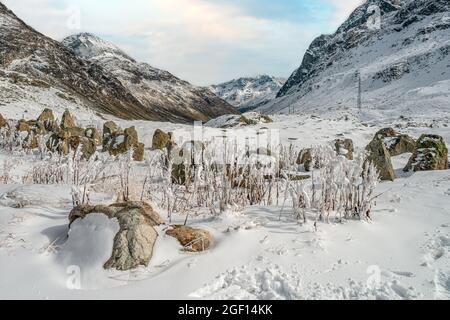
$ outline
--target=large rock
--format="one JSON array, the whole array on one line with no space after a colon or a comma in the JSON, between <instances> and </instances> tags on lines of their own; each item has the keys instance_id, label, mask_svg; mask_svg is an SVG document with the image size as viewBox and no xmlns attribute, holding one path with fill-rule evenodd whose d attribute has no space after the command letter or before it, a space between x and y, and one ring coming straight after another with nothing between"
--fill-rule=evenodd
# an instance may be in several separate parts
<instances>
[{"instance_id":1,"label":"large rock","mask_svg":"<svg viewBox=\"0 0 450 320\"><path fill-rule=\"evenodd\" d=\"M175 225L170 227L166 234L177 239L184 248L184 250L192 252L201 252L207 250L212 247L213 243L213 239L212 235L208 231L200 229L196 229L186 226L179 225Z\"/></svg>"},{"instance_id":2,"label":"large rock","mask_svg":"<svg viewBox=\"0 0 450 320\"><path fill-rule=\"evenodd\" d=\"M66 109L62 116L61 124L61 128L66 129L76 127L76 126L75 122L70 113L69 110Z\"/></svg>"},{"instance_id":3,"label":"large rock","mask_svg":"<svg viewBox=\"0 0 450 320\"><path fill-rule=\"evenodd\" d=\"M92 213L103 213L111 219L116 218L119 223L120 229L115 237L111 257L104 265L104 269L130 270L142 266L148 266L153 254L153 248L158 235L154 227L165 223L149 204L142 202L129 202L127 203L120 203L109 206L96 206L84 205L76 207L72 210L69 216L69 227L77 219L82 219Z\"/></svg>"},{"instance_id":4,"label":"large rock","mask_svg":"<svg viewBox=\"0 0 450 320\"><path fill-rule=\"evenodd\" d=\"M348 160L353 160L354 156L354 145L352 140L350 139L339 139L335 140L335 149L338 154L341 155L345 156Z\"/></svg>"},{"instance_id":5,"label":"large rock","mask_svg":"<svg viewBox=\"0 0 450 320\"><path fill-rule=\"evenodd\" d=\"M47 108L43 110L43 111L37 119L39 122L44 123L48 121L52 122L55 121L55 117L52 110Z\"/></svg>"},{"instance_id":6,"label":"large rock","mask_svg":"<svg viewBox=\"0 0 450 320\"><path fill-rule=\"evenodd\" d=\"M392 156L397 156L406 153L410 153L414 152L415 148L416 142L413 138L407 135L403 134L399 134L395 129L391 128L384 128L376 133L374 139L382 140L386 147L391 157Z\"/></svg>"},{"instance_id":7,"label":"large rock","mask_svg":"<svg viewBox=\"0 0 450 320\"><path fill-rule=\"evenodd\" d=\"M17 128L16 126L17 131L22 132L30 132L31 130L30 126L26 120L21 119L21 120L18 121Z\"/></svg>"},{"instance_id":8,"label":"large rock","mask_svg":"<svg viewBox=\"0 0 450 320\"><path fill-rule=\"evenodd\" d=\"M437 135L424 134L418 139L417 143L416 148L412 156L404 170L407 171L421 171L442 170L446 170L449 168L448 157L448 149L443 138Z\"/></svg>"},{"instance_id":9,"label":"large rock","mask_svg":"<svg viewBox=\"0 0 450 320\"><path fill-rule=\"evenodd\" d=\"M384 128L380 130L375 134L375 139L382 140L385 138L390 137L396 137L399 135L396 131L395 129L391 128Z\"/></svg>"},{"instance_id":10,"label":"large rock","mask_svg":"<svg viewBox=\"0 0 450 320\"><path fill-rule=\"evenodd\" d=\"M8 126L8 122L0 113L0 128L8 127L9 125Z\"/></svg>"},{"instance_id":11,"label":"large rock","mask_svg":"<svg viewBox=\"0 0 450 320\"><path fill-rule=\"evenodd\" d=\"M47 108L43 110L43 111L37 119L38 122L43 124L45 128L45 130L49 132L51 131L55 131L58 127L55 117L52 110Z\"/></svg>"},{"instance_id":12,"label":"large rock","mask_svg":"<svg viewBox=\"0 0 450 320\"><path fill-rule=\"evenodd\" d=\"M145 152L145 145L142 143L137 143L133 148L133 154L132 156L134 161L138 161L139 162L144 160Z\"/></svg>"},{"instance_id":13,"label":"large rock","mask_svg":"<svg viewBox=\"0 0 450 320\"><path fill-rule=\"evenodd\" d=\"M73 137L83 137L85 136L85 132L86 130L82 128L78 127L70 127L72 128L62 129L69 133L70 136Z\"/></svg>"},{"instance_id":14,"label":"large rock","mask_svg":"<svg viewBox=\"0 0 450 320\"><path fill-rule=\"evenodd\" d=\"M114 122L112 121L107 121L103 126L103 137L102 141L103 145L103 151L108 151L109 148L112 140L115 135L123 133L119 126Z\"/></svg>"},{"instance_id":15,"label":"large rock","mask_svg":"<svg viewBox=\"0 0 450 320\"><path fill-rule=\"evenodd\" d=\"M97 150L97 146L96 142L92 139L86 137L82 137L80 143L82 158L88 160L95 154Z\"/></svg>"},{"instance_id":16,"label":"large rock","mask_svg":"<svg viewBox=\"0 0 450 320\"><path fill-rule=\"evenodd\" d=\"M305 171L309 172L311 170L312 158L312 151L309 147L308 149L305 149L301 150L298 156L297 161L297 165L304 165Z\"/></svg>"},{"instance_id":17,"label":"large rock","mask_svg":"<svg viewBox=\"0 0 450 320\"><path fill-rule=\"evenodd\" d=\"M413 153L415 150L416 145L416 141L411 137L407 135L402 134L395 137L388 137L384 138L384 143L386 146L391 156L397 156L406 153Z\"/></svg>"},{"instance_id":18,"label":"large rock","mask_svg":"<svg viewBox=\"0 0 450 320\"><path fill-rule=\"evenodd\" d=\"M111 121L104 124L103 133L103 152L109 152L110 155L116 156L120 154L124 154L130 151L133 152L132 156L135 161L143 161L145 153L145 145L139 142L138 134L135 127L131 127L124 130L124 131L113 122Z\"/></svg>"},{"instance_id":19,"label":"large rock","mask_svg":"<svg viewBox=\"0 0 450 320\"><path fill-rule=\"evenodd\" d=\"M71 150L76 151L79 147L82 155L82 158L88 160L97 150L97 145L94 140L89 138L85 137L84 133L84 129L75 127L71 127L73 128L61 129L51 135L47 141L46 145L48 150L52 152L56 152L62 155L68 155Z\"/></svg>"},{"instance_id":20,"label":"large rock","mask_svg":"<svg viewBox=\"0 0 450 320\"><path fill-rule=\"evenodd\" d=\"M133 148L138 146L139 141L138 139L138 135L134 127L129 128L125 129L124 133L119 133L113 134L108 150L109 153L114 156L121 154L127 153L129 151Z\"/></svg>"},{"instance_id":21,"label":"large rock","mask_svg":"<svg viewBox=\"0 0 450 320\"><path fill-rule=\"evenodd\" d=\"M154 134L153 136L152 145L152 149L155 150L162 150L168 148L172 143L172 139L171 134L165 132L159 129L157 129Z\"/></svg>"},{"instance_id":22,"label":"large rock","mask_svg":"<svg viewBox=\"0 0 450 320\"><path fill-rule=\"evenodd\" d=\"M86 137L93 140L97 146L101 146L103 141L102 136L97 128L93 127L87 127L84 133L85 137Z\"/></svg>"},{"instance_id":23,"label":"large rock","mask_svg":"<svg viewBox=\"0 0 450 320\"><path fill-rule=\"evenodd\" d=\"M367 161L372 162L378 171L382 180L387 180L394 181L396 177L392 164L390 155L383 141L376 137L366 148L367 153L368 151L368 156Z\"/></svg>"},{"instance_id":24,"label":"large rock","mask_svg":"<svg viewBox=\"0 0 450 320\"><path fill-rule=\"evenodd\" d=\"M46 132L47 131L45 126L44 123L37 120L30 120L28 121L27 122L31 132L32 131L37 135L45 134Z\"/></svg>"}]
</instances>

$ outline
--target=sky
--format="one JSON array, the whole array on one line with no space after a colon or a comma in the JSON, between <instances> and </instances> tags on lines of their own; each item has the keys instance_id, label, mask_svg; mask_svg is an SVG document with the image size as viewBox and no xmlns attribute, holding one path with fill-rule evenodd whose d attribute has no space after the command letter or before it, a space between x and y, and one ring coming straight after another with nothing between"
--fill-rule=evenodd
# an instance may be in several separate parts
<instances>
[{"instance_id":1,"label":"sky","mask_svg":"<svg viewBox=\"0 0 450 320\"><path fill-rule=\"evenodd\" d=\"M363 0L94 0L0 0L18 15L24 21L42 33L56 40L61 40L66 36L81 32L90 32L115 44L139 61L146 62L155 67L169 71L179 77L198 85L206 85L215 84L244 76L252 76L264 74L287 78L300 65L302 57L312 40L321 34L333 32Z\"/></svg>"}]
</instances>

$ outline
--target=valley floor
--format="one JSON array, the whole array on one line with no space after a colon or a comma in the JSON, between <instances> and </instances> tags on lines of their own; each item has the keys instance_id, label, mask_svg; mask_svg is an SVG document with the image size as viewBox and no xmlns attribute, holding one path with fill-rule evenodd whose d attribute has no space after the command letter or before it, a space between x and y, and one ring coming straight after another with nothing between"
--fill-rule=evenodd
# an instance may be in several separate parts
<instances>
[{"instance_id":1,"label":"valley floor","mask_svg":"<svg viewBox=\"0 0 450 320\"><path fill-rule=\"evenodd\" d=\"M302 225L293 219L288 205L282 212L281 206L250 207L240 214L231 212L215 217L200 215L190 220L190 224L209 230L215 237L215 246L205 253L197 254L183 252L175 240L164 235L164 227L159 228L160 233L150 265L130 272L104 271L101 267L105 259L104 254L114 235L114 225L85 223L89 234L76 234L72 237L95 244L85 253L67 237L68 217L71 207L70 187L14 184L0 185L0 299L271 299L450 299L450 171L425 172L405 175L401 170L409 158L405 155L394 160L399 177L395 182L382 182L376 191L383 194L378 198L371 223L359 221L320 223L316 232L312 222ZM343 135L354 140L357 147L364 148L378 129L395 123L385 124L374 120L363 123L355 118L331 120L298 116L277 116L274 123L263 126L280 130L280 138L285 143L292 143L304 147L317 143L327 142ZM406 124L399 130L417 137L424 132L440 134L450 143L450 131L445 122L436 120L431 128L421 123ZM189 128L183 126L159 123L133 122L146 145L151 145L151 138L155 129L160 128L166 131ZM73 276L77 271L72 265L81 265L81 290L73 290ZM111 201L112 195L95 194L93 201L99 203ZM1 154L0 160L4 160L7 155ZM181 215L175 220L185 221Z\"/></svg>"}]
</instances>

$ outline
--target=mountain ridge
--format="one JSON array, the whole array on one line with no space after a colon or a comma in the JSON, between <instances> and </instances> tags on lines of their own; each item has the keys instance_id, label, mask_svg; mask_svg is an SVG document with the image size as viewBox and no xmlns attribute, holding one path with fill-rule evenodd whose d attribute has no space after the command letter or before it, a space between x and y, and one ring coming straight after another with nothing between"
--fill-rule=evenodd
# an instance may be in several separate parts
<instances>
[{"instance_id":1,"label":"mountain ridge","mask_svg":"<svg viewBox=\"0 0 450 320\"><path fill-rule=\"evenodd\" d=\"M197 87L173 75L169 72L155 68L146 63L136 61L115 45L90 33L80 33L65 38L61 43L79 57L101 66L116 78L145 106L164 118L168 118L180 122L188 122L192 119L206 121L220 115L237 112L224 101L205 88Z\"/></svg>"},{"instance_id":2,"label":"mountain ridge","mask_svg":"<svg viewBox=\"0 0 450 320\"><path fill-rule=\"evenodd\" d=\"M430 117L432 113L426 111L427 107L439 114L448 115L450 102L450 65L447 63L450 49L448 34L450 27L450 2L446 0L405 0L401 1L369 0L357 8L333 35L321 35L313 41L303 57L300 67L294 71L274 100L259 108L261 112L270 113L300 112L313 114L326 112L342 114L350 111L358 113L358 83L361 78L362 111L371 117L381 115L390 116L409 115ZM373 13L368 8L375 4L379 5L381 17L380 28L369 28L367 22Z\"/></svg>"},{"instance_id":3,"label":"mountain ridge","mask_svg":"<svg viewBox=\"0 0 450 320\"><path fill-rule=\"evenodd\" d=\"M133 86L119 77L104 64L75 53L62 44L40 33L25 23L2 3L0 3L0 105L9 106L0 110L10 116L18 117L23 112L37 113L44 108L71 109L81 109L114 116L129 120L138 119L156 121L166 121L186 123L196 120L206 121L217 116L237 112L234 108L212 93L202 88L195 87L163 71L157 72L154 76L163 75L183 88L160 103L153 103L161 94L159 88ZM120 53L123 60L136 65L134 79L142 78L137 69L142 68L146 71L157 70L145 64L139 64L116 46L112 46L108 49L113 51L116 56ZM161 87L167 86L167 91L175 88L159 78Z\"/></svg>"},{"instance_id":4,"label":"mountain ridge","mask_svg":"<svg viewBox=\"0 0 450 320\"><path fill-rule=\"evenodd\" d=\"M265 75L260 75L253 77L244 77L238 78L219 84L208 87L216 94L238 109L243 112L254 109L266 103L275 98L276 94L280 89L286 80L284 78Z\"/></svg>"}]
</instances>

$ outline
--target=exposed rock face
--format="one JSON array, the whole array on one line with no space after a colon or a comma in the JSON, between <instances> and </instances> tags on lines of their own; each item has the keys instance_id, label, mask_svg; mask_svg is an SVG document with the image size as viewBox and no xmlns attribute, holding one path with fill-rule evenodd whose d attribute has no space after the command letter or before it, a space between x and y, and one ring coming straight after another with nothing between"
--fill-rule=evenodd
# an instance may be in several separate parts
<instances>
[{"instance_id":1,"label":"exposed rock face","mask_svg":"<svg viewBox=\"0 0 450 320\"><path fill-rule=\"evenodd\" d=\"M352 140L351 139L347 139L341 140L343 139L339 139L335 140L335 148L337 153L344 156L349 160L353 160L354 156L354 145Z\"/></svg>"},{"instance_id":2,"label":"exposed rock face","mask_svg":"<svg viewBox=\"0 0 450 320\"><path fill-rule=\"evenodd\" d=\"M404 170L407 171L421 171L442 170L446 170L449 168L448 157L448 149L443 138L437 135L425 135L427 134L421 136L417 142L416 148L412 156Z\"/></svg>"},{"instance_id":3,"label":"exposed rock face","mask_svg":"<svg viewBox=\"0 0 450 320\"><path fill-rule=\"evenodd\" d=\"M155 150L162 150L167 148L172 142L172 138L170 134L163 131L159 129L157 129L154 134L153 136L152 145L152 149Z\"/></svg>"},{"instance_id":4,"label":"exposed rock face","mask_svg":"<svg viewBox=\"0 0 450 320\"><path fill-rule=\"evenodd\" d=\"M103 213L111 219L116 218L121 228L115 237L111 256L104 266L105 269L130 270L142 266L148 266L152 256L155 242L158 235L156 231L153 227L163 224L164 222L148 203L140 202L129 202L125 203L114 204L110 206L94 206L86 205L75 207L71 212L69 216L69 226L77 219L82 219L92 213Z\"/></svg>"},{"instance_id":5,"label":"exposed rock face","mask_svg":"<svg viewBox=\"0 0 450 320\"><path fill-rule=\"evenodd\" d=\"M61 123L61 128L66 129L72 128L76 127L75 121L73 119L69 111L67 110L63 113Z\"/></svg>"},{"instance_id":6,"label":"exposed rock face","mask_svg":"<svg viewBox=\"0 0 450 320\"><path fill-rule=\"evenodd\" d=\"M368 156L367 161L373 163L379 173L382 180L394 181L396 177L392 164L390 155L383 141L376 138L367 146L366 151L368 152Z\"/></svg>"},{"instance_id":7,"label":"exposed rock face","mask_svg":"<svg viewBox=\"0 0 450 320\"><path fill-rule=\"evenodd\" d=\"M177 239L184 248L184 250L192 252L201 252L209 249L213 244L213 237L208 231L200 229L196 229L186 226L179 225L175 225L170 228L166 233L168 235Z\"/></svg>"}]
</instances>

